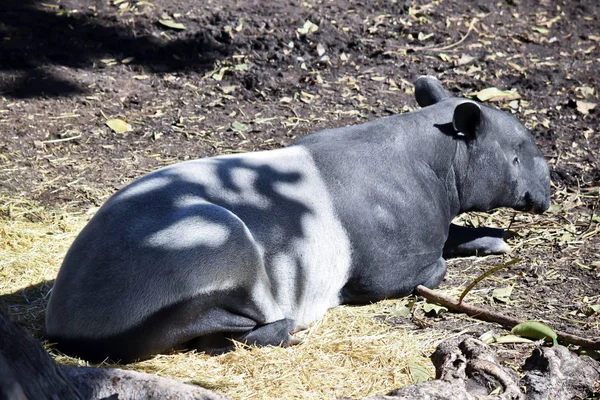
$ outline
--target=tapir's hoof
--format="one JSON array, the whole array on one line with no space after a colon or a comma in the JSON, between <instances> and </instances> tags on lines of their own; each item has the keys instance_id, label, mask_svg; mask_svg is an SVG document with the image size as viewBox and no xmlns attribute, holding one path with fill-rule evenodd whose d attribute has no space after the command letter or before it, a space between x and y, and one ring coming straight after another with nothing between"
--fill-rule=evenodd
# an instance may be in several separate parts
<instances>
[{"instance_id":1,"label":"tapir's hoof","mask_svg":"<svg viewBox=\"0 0 600 400\"><path fill-rule=\"evenodd\" d=\"M290 338L287 343L283 344L283 347L289 347L301 344L303 343L303 340L293 336L290 336Z\"/></svg>"},{"instance_id":2,"label":"tapir's hoof","mask_svg":"<svg viewBox=\"0 0 600 400\"><path fill-rule=\"evenodd\" d=\"M296 325L294 329L289 333L292 335L293 335L301 331L306 330L308 329L308 325L302 324L298 324L300 325Z\"/></svg>"}]
</instances>

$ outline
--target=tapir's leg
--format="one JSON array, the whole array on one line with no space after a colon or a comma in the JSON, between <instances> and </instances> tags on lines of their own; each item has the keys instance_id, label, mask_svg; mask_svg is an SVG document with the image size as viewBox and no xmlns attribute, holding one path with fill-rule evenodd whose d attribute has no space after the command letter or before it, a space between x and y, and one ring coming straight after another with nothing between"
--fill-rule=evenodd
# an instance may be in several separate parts
<instances>
[{"instance_id":1,"label":"tapir's leg","mask_svg":"<svg viewBox=\"0 0 600 400\"><path fill-rule=\"evenodd\" d=\"M239 335L235 335L233 339L250 345L261 346L267 346L271 345L276 346L283 345L285 346L296 343L294 339L290 334L295 328L295 321L286 318L266 325L258 326L249 332Z\"/></svg>"},{"instance_id":2,"label":"tapir's leg","mask_svg":"<svg viewBox=\"0 0 600 400\"><path fill-rule=\"evenodd\" d=\"M447 266L446 262L443 258L439 258L433 265L429 266L426 270L428 275L426 280L420 284L428 288L434 288L438 286L441 282L446 274Z\"/></svg>"},{"instance_id":3,"label":"tapir's leg","mask_svg":"<svg viewBox=\"0 0 600 400\"><path fill-rule=\"evenodd\" d=\"M235 214L219 206L203 203L179 210L179 218L185 220L187 232L203 232L210 238L220 232L216 227L225 232L221 242L217 240L194 243L180 233L168 236L168 241L154 234L159 239L141 241L139 247L133 247L137 268L145 272L131 288L112 282L119 290L131 292L126 295L99 292L87 306L92 315L95 304L118 305L112 308L119 318L126 319L135 305L135 313L146 312L144 318L125 329L115 329L109 334L80 333L77 326L67 325L71 321L60 321L63 325L55 323L49 337L65 353L78 355L88 360L101 361L106 358L116 361L128 362L175 349L196 349L213 353L233 349L231 338L259 345L274 345L287 344L291 339L289 333L293 327L275 299L272 291L275 284L270 279L265 266L261 249L248 228ZM54 298L53 319L69 311L68 296ZM148 311L139 306L139 297L144 299ZM199 216L209 216L213 222L209 224ZM166 304L158 307L161 299Z\"/></svg>"},{"instance_id":4,"label":"tapir's leg","mask_svg":"<svg viewBox=\"0 0 600 400\"><path fill-rule=\"evenodd\" d=\"M444 257L479 255L502 254L511 252L510 248L503 239L506 235L506 231L502 229L483 227L475 228L471 227L467 227L451 224L450 227L448 237L443 250Z\"/></svg>"},{"instance_id":5,"label":"tapir's leg","mask_svg":"<svg viewBox=\"0 0 600 400\"><path fill-rule=\"evenodd\" d=\"M257 326L251 330L246 332L227 334L220 333L197 338L188 343L187 349L197 349L212 354L220 354L234 349L234 345L233 340L249 345L262 347L267 346L287 346L299 343L299 340L291 336L290 332L294 329L295 323L293 320L285 318L268 324Z\"/></svg>"}]
</instances>

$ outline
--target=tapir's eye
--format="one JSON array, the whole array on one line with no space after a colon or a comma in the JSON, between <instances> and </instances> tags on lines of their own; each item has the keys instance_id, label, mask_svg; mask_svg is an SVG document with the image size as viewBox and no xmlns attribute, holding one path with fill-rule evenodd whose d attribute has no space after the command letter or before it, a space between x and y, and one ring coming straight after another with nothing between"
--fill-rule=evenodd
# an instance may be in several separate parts
<instances>
[{"instance_id":1,"label":"tapir's eye","mask_svg":"<svg viewBox=\"0 0 600 400\"><path fill-rule=\"evenodd\" d=\"M516 165L518 165L520 162L518 157L516 155L513 160L513 164Z\"/></svg>"}]
</instances>

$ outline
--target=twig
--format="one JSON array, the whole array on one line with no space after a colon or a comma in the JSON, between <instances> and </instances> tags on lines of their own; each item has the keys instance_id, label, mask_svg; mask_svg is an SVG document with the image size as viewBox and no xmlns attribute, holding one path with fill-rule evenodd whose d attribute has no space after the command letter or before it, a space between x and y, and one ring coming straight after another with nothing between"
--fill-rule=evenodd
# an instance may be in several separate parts
<instances>
[{"instance_id":1,"label":"twig","mask_svg":"<svg viewBox=\"0 0 600 400\"><path fill-rule=\"evenodd\" d=\"M474 318L484 321L497 323L506 327L511 328L524 321L504 315L468 304L464 302L458 302L452 298L431 290L421 285L415 288L416 293L424 297L428 300L438 303L452 310L464 313ZM555 330L559 341L568 343L584 347L588 349L600 350L600 340L592 340L560 331Z\"/></svg>"},{"instance_id":2,"label":"twig","mask_svg":"<svg viewBox=\"0 0 600 400\"><path fill-rule=\"evenodd\" d=\"M55 139L43 141L40 143L47 144L58 143L67 141L74 140L81 138L83 136L80 134L75 136L57 139Z\"/></svg>"},{"instance_id":3,"label":"twig","mask_svg":"<svg viewBox=\"0 0 600 400\"><path fill-rule=\"evenodd\" d=\"M475 24L478 20L477 18L473 18L465 35L458 41L454 43L445 46L439 47L435 45L420 47L411 47L397 48L396 51L403 51L401 50L408 51L441 51L448 50L459 45L465 41L473 29Z\"/></svg>"},{"instance_id":4,"label":"twig","mask_svg":"<svg viewBox=\"0 0 600 400\"><path fill-rule=\"evenodd\" d=\"M465 297L473 287L477 285L478 283L497 271L505 268L516 263L521 261L521 258L516 258L509 261L498 266L492 268L479 276L472 282L468 286L462 293L459 298L458 302L461 303Z\"/></svg>"}]
</instances>

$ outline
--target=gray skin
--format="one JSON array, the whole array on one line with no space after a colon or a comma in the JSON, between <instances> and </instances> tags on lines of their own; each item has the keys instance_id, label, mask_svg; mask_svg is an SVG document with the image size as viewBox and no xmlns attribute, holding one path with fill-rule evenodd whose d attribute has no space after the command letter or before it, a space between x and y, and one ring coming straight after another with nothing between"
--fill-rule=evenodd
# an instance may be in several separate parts
<instances>
[{"instance_id":1,"label":"gray skin","mask_svg":"<svg viewBox=\"0 0 600 400\"><path fill-rule=\"evenodd\" d=\"M541 214L550 203L550 182L547 164L526 128L509 114L475 102L448 96L437 79L423 76L416 81L416 99L423 109L359 125L317 132L284 149L187 161L154 171L117 192L100 209L75 240L64 260L51 293L46 318L47 335L64 352L92 360L133 361L171 350L192 349L216 353L233 349L232 339L254 345L286 345L295 342L290 333L321 317L330 308L343 303L366 303L410 294L418 284L436 288L446 273L445 255L507 252L502 230L465 228L450 224L462 212L507 207Z\"/></svg>"}]
</instances>

